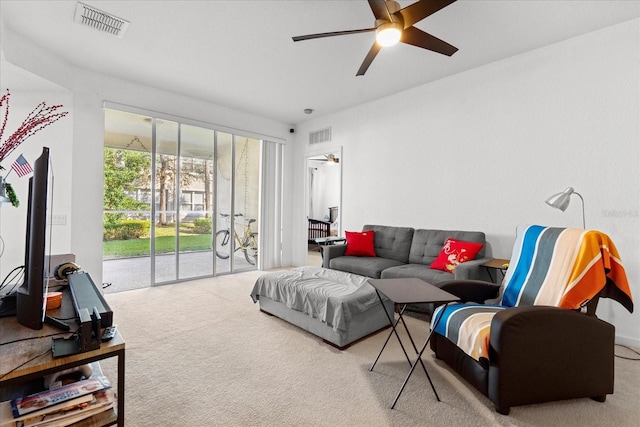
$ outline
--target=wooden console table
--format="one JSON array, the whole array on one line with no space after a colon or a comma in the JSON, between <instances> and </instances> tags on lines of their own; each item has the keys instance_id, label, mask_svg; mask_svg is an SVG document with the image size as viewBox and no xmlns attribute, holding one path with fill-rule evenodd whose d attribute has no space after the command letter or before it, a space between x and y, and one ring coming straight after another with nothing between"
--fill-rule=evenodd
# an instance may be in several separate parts
<instances>
[{"instance_id":1,"label":"wooden console table","mask_svg":"<svg viewBox=\"0 0 640 427\"><path fill-rule=\"evenodd\" d=\"M45 324L42 330L33 330L19 324L15 317L0 318L0 388L0 392L3 396L3 400L9 400L4 395L12 389L29 381L35 380L56 372L116 356L118 361L117 384L117 411L109 410L75 424L75 426L106 426L113 425L124 426L125 368L125 341L118 331L115 337L106 343L102 343L99 349L62 357L53 357L51 350L52 346L52 334L61 337L71 335ZM58 318L65 319L73 317L69 312L69 307L73 313L73 307L68 292L64 291L63 296L63 303L61 309L46 313ZM70 322L72 332L77 329L77 323Z\"/></svg>"}]
</instances>

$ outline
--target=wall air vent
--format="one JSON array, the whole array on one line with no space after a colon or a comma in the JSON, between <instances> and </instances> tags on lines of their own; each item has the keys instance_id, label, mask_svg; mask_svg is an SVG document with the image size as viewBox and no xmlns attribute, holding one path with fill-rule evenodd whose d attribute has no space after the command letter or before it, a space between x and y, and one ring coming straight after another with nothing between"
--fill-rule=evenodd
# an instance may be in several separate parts
<instances>
[{"instance_id":1,"label":"wall air vent","mask_svg":"<svg viewBox=\"0 0 640 427\"><path fill-rule=\"evenodd\" d=\"M76 8L74 22L82 24L117 37L122 38L129 24L129 22L97 9L82 3L78 1Z\"/></svg>"},{"instance_id":2,"label":"wall air vent","mask_svg":"<svg viewBox=\"0 0 640 427\"><path fill-rule=\"evenodd\" d=\"M314 144L326 142L330 142L331 140L331 127L329 127L324 129L312 132L309 133L309 144Z\"/></svg>"}]
</instances>

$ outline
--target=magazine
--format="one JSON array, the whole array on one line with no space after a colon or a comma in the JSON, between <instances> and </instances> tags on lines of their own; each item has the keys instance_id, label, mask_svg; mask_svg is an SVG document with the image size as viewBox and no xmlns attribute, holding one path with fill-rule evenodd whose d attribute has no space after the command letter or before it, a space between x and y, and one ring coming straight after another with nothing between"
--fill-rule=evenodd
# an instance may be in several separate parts
<instances>
[{"instance_id":1,"label":"magazine","mask_svg":"<svg viewBox=\"0 0 640 427\"><path fill-rule=\"evenodd\" d=\"M57 405L82 396L89 395L101 390L107 389L111 387L107 378L103 376L102 377L92 378L75 382L52 390L48 390L30 395L25 397L12 400L11 405L14 418L20 417L52 406Z\"/></svg>"},{"instance_id":2,"label":"magazine","mask_svg":"<svg viewBox=\"0 0 640 427\"><path fill-rule=\"evenodd\" d=\"M44 415L51 412L60 410L63 408L76 406L88 403L93 399L93 395L85 395L60 404L49 407L23 416L15 417L13 415L11 407L11 401L0 402L0 427L15 427L17 422L21 422L28 418Z\"/></svg>"},{"instance_id":3,"label":"magazine","mask_svg":"<svg viewBox=\"0 0 640 427\"><path fill-rule=\"evenodd\" d=\"M106 406L95 408L89 408L80 412L71 414L55 420L51 421L46 421L42 423L35 425L29 425L29 427L65 427L106 411L111 409L115 407L116 403L111 403ZM25 427L27 424L17 424L17 427Z\"/></svg>"},{"instance_id":4,"label":"magazine","mask_svg":"<svg viewBox=\"0 0 640 427\"><path fill-rule=\"evenodd\" d=\"M1 402L0 405L0 427L15 427L17 421L21 422L27 419L42 416L54 412L63 410L67 408L71 408L85 405L93 400L93 395L87 394L88 395L78 397L56 405L15 418L11 409L11 401Z\"/></svg>"},{"instance_id":5,"label":"magazine","mask_svg":"<svg viewBox=\"0 0 640 427\"><path fill-rule=\"evenodd\" d=\"M92 416L115 407L116 398L113 390L107 389L88 395L89 400L83 403L74 405L61 405L57 410L35 416L30 416L17 424L20 427L44 427L65 426Z\"/></svg>"},{"instance_id":6,"label":"magazine","mask_svg":"<svg viewBox=\"0 0 640 427\"><path fill-rule=\"evenodd\" d=\"M93 396L91 394L83 396L52 406L26 415L14 418L11 409L11 402L9 401L0 403L0 427L15 426L17 421L23 421L29 418L43 416L49 413L88 404L93 400Z\"/></svg>"}]
</instances>

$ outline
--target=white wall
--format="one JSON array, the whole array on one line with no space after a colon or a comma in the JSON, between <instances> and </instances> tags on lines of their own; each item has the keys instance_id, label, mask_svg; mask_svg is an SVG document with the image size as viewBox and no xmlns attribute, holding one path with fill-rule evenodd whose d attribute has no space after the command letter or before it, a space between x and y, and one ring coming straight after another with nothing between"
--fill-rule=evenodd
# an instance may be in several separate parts
<instances>
[{"instance_id":1,"label":"white wall","mask_svg":"<svg viewBox=\"0 0 640 427\"><path fill-rule=\"evenodd\" d=\"M171 92L156 89L76 68L58 59L5 27L2 31L2 47L6 60L69 90L71 102L65 102L73 112L73 117L66 122L72 131L66 133L65 152L68 168L57 168L71 195L67 203L70 208L68 227L64 239L68 244L68 250L76 254L76 262L90 273L97 283L102 280L102 210L104 122L103 103L108 101L209 123L224 127L267 137L273 140L286 140L289 136L290 125L220 106L214 103L191 99ZM291 265L291 248L286 244L283 249L283 264ZM285 187L284 198L285 207L291 204L290 193ZM291 182L291 169L286 168L285 182ZM291 161L289 150L285 147L285 163ZM289 223L289 209L284 208L285 223ZM24 229L18 232L20 240L24 240ZM289 239L289 233L286 229L283 233L284 239ZM57 122L51 129L59 130Z\"/></svg>"},{"instance_id":2,"label":"white wall","mask_svg":"<svg viewBox=\"0 0 640 427\"><path fill-rule=\"evenodd\" d=\"M67 253L70 249L71 177L67 170L71 165L71 159L65 154L71 152L71 138L73 126L73 116L71 96L69 92L62 89L58 91L36 92L11 90L9 105L10 109L2 140L6 141L16 130L37 105L44 101L47 106L64 105L58 111L67 111L69 114L26 140L7 156L2 165L5 169L0 174L7 177L7 181L12 185L20 202L20 206L16 208L7 203L0 205L0 235L4 242L4 251L0 259L0 281L14 268L24 264L25 236L28 195L28 182L30 175L20 177L13 171L9 172L11 165L21 153L33 167L35 161L40 155L44 146L49 147L51 155L51 168L54 177L52 214L65 216L67 224L53 225L52 230L51 249L52 253ZM1 89L3 94L7 92L3 82Z\"/></svg>"},{"instance_id":3,"label":"white wall","mask_svg":"<svg viewBox=\"0 0 640 427\"><path fill-rule=\"evenodd\" d=\"M609 234L618 247L625 265L634 296L640 299L640 136L638 118L640 114L640 69L639 20L634 20L494 63L333 115L319 118L298 125L295 167L295 176L302 177L307 134L312 130L332 126L332 144L343 146L343 184L342 214L343 230L359 230L368 223L429 228L480 230L487 234L489 254L509 259L516 225L534 223L555 226L582 226L580 200L574 197L566 213L547 207L543 200L571 185L585 198L587 227L601 230ZM630 314L614 301L602 300L597 314L616 325L618 339L640 345L640 313ZM305 226L303 206L294 205L295 227L301 235ZM293 200L303 200L304 188L297 183ZM301 255L294 260L299 265L305 262ZM301 246L293 254L303 254Z\"/></svg>"}]
</instances>

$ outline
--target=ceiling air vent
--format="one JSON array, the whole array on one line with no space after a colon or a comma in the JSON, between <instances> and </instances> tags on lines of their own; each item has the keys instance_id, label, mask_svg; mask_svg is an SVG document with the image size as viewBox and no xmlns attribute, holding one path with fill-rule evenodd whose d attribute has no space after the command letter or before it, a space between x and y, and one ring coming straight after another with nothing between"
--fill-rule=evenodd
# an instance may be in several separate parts
<instances>
[{"instance_id":1,"label":"ceiling air vent","mask_svg":"<svg viewBox=\"0 0 640 427\"><path fill-rule=\"evenodd\" d=\"M329 127L324 129L316 131L309 133L309 144L314 144L331 141L331 127Z\"/></svg>"},{"instance_id":2,"label":"ceiling air vent","mask_svg":"<svg viewBox=\"0 0 640 427\"><path fill-rule=\"evenodd\" d=\"M74 22L86 25L99 31L105 32L118 38L122 38L129 24L129 22L97 9L82 3L78 2L76 8L75 17Z\"/></svg>"}]
</instances>

